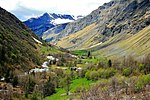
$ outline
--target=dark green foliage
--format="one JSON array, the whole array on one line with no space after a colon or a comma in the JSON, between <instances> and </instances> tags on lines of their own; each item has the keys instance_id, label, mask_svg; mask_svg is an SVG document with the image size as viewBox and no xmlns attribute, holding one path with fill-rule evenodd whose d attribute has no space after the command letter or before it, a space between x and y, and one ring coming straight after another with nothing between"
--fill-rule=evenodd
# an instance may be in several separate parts
<instances>
[{"instance_id":1,"label":"dark green foliage","mask_svg":"<svg viewBox=\"0 0 150 100\"><path fill-rule=\"evenodd\" d=\"M66 95L69 95L69 92L71 88L70 83L71 85L71 77L68 75L66 75L65 78L61 79L60 83L63 88L65 89L66 93Z\"/></svg>"},{"instance_id":2,"label":"dark green foliage","mask_svg":"<svg viewBox=\"0 0 150 100\"><path fill-rule=\"evenodd\" d=\"M7 72L3 70L7 68L8 68L11 70L17 67L18 65L18 69L23 70L29 70L29 66L34 65L32 64L39 65L41 64L41 60L40 60L38 52L36 50L36 42L31 38L33 37L37 39L38 39L26 26L13 15L1 8L0 9L0 59L1 69L0 67L1 76L5 77L4 76L5 72Z\"/></svg>"},{"instance_id":3,"label":"dark green foliage","mask_svg":"<svg viewBox=\"0 0 150 100\"><path fill-rule=\"evenodd\" d=\"M28 98L28 94L32 92L33 92L34 87L36 83L35 82L32 77L29 76L27 81L25 85L25 97Z\"/></svg>"},{"instance_id":4,"label":"dark green foliage","mask_svg":"<svg viewBox=\"0 0 150 100\"><path fill-rule=\"evenodd\" d=\"M9 83L11 82L13 77L13 73L10 69L6 69L5 73L6 72L4 75L5 80L8 84Z\"/></svg>"},{"instance_id":5,"label":"dark green foliage","mask_svg":"<svg viewBox=\"0 0 150 100\"><path fill-rule=\"evenodd\" d=\"M33 93L33 95L31 99L32 100L38 100L37 94L35 93Z\"/></svg>"},{"instance_id":6,"label":"dark green foliage","mask_svg":"<svg viewBox=\"0 0 150 100\"><path fill-rule=\"evenodd\" d=\"M145 65L144 64L140 64L138 67L138 69L140 72L144 71Z\"/></svg>"},{"instance_id":7,"label":"dark green foliage","mask_svg":"<svg viewBox=\"0 0 150 100\"><path fill-rule=\"evenodd\" d=\"M54 92L55 94L55 87L51 80L49 79L44 85L43 90L43 94L44 98L53 94Z\"/></svg>"},{"instance_id":8,"label":"dark green foliage","mask_svg":"<svg viewBox=\"0 0 150 100\"><path fill-rule=\"evenodd\" d=\"M89 50L87 56L88 57L90 57L91 56L91 52Z\"/></svg>"},{"instance_id":9,"label":"dark green foliage","mask_svg":"<svg viewBox=\"0 0 150 100\"><path fill-rule=\"evenodd\" d=\"M112 67L112 61L110 60L108 60L108 67Z\"/></svg>"},{"instance_id":10,"label":"dark green foliage","mask_svg":"<svg viewBox=\"0 0 150 100\"><path fill-rule=\"evenodd\" d=\"M12 83L13 87L17 86L18 84L18 77L16 76L14 76L12 80Z\"/></svg>"}]
</instances>

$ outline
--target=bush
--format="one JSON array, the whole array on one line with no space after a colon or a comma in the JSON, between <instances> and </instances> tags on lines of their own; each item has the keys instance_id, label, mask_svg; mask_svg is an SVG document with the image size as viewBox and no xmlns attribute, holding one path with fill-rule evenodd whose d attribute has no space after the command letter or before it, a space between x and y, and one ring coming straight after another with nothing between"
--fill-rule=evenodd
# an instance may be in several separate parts
<instances>
[{"instance_id":1,"label":"bush","mask_svg":"<svg viewBox=\"0 0 150 100\"><path fill-rule=\"evenodd\" d=\"M140 64L138 67L138 69L141 73L143 71L144 72L145 65L144 64Z\"/></svg>"},{"instance_id":2,"label":"bush","mask_svg":"<svg viewBox=\"0 0 150 100\"><path fill-rule=\"evenodd\" d=\"M36 84L34 79L33 78L29 76L27 81L25 85L24 83L25 87L25 97L28 98L28 94L33 92L33 91L35 85Z\"/></svg>"},{"instance_id":3,"label":"bush","mask_svg":"<svg viewBox=\"0 0 150 100\"><path fill-rule=\"evenodd\" d=\"M90 75L91 71L87 71L85 75L85 77L88 79L86 80L90 80Z\"/></svg>"},{"instance_id":4,"label":"bush","mask_svg":"<svg viewBox=\"0 0 150 100\"><path fill-rule=\"evenodd\" d=\"M35 93L34 92L31 98L31 100L38 100L37 94Z\"/></svg>"},{"instance_id":5,"label":"bush","mask_svg":"<svg viewBox=\"0 0 150 100\"><path fill-rule=\"evenodd\" d=\"M97 67L95 65L91 63L92 64L88 64L87 67L88 70L93 70Z\"/></svg>"},{"instance_id":6,"label":"bush","mask_svg":"<svg viewBox=\"0 0 150 100\"><path fill-rule=\"evenodd\" d=\"M102 78L106 79L111 77L115 75L116 71L114 68L111 68L107 69L99 69L98 72L100 78Z\"/></svg>"},{"instance_id":7,"label":"bush","mask_svg":"<svg viewBox=\"0 0 150 100\"><path fill-rule=\"evenodd\" d=\"M104 73L105 69L101 69L101 67L98 71L99 78L102 78Z\"/></svg>"},{"instance_id":8,"label":"bush","mask_svg":"<svg viewBox=\"0 0 150 100\"><path fill-rule=\"evenodd\" d=\"M148 75L144 75L138 78L137 82L135 84L135 90L136 92L140 92L145 86L150 84L150 74Z\"/></svg>"},{"instance_id":9,"label":"bush","mask_svg":"<svg viewBox=\"0 0 150 100\"><path fill-rule=\"evenodd\" d=\"M90 74L90 79L94 81L94 80L98 80L99 76L98 78L98 72L96 71L92 71Z\"/></svg>"},{"instance_id":10,"label":"bush","mask_svg":"<svg viewBox=\"0 0 150 100\"><path fill-rule=\"evenodd\" d=\"M14 76L12 80L12 84L14 88L17 84L18 86L18 77L16 76Z\"/></svg>"},{"instance_id":11,"label":"bush","mask_svg":"<svg viewBox=\"0 0 150 100\"><path fill-rule=\"evenodd\" d=\"M49 79L44 85L43 90L43 94L44 98L53 94L54 92L55 94L55 87L51 80Z\"/></svg>"},{"instance_id":12,"label":"bush","mask_svg":"<svg viewBox=\"0 0 150 100\"><path fill-rule=\"evenodd\" d=\"M131 68L127 68L123 69L123 72L122 72L124 76L127 76L125 77L129 76L132 72Z\"/></svg>"},{"instance_id":13,"label":"bush","mask_svg":"<svg viewBox=\"0 0 150 100\"><path fill-rule=\"evenodd\" d=\"M141 91L144 87L144 85L143 81L140 80L139 79L135 85L135 91L137 92Z\"/></svg>"},{"instance_id":14,"label":"bush","mask_svg":"<svg viewBox=\"0 0 150 100\"><path fill-rule=\"evenodd\" d=\"M55 75L56 73L58 77L64 77L64 71L61 69L58 68L54 69Z\"/></svg>"},{"instance_id":15,"label":"bush","mask_svg":"<svg viewBox=\"0 0 150 100\"><path fill-rule=\"evenodd\" d=\"M85 77L85 74L86 72L83 68L82 70L78 70L77 72L77 76L83 78Z\"/></svg>"},{"instance_id":16,"label":"bush","mask_svg":"<svg viewBox=\"0 0 150 100\"><path fill-rule=\"evenodd\" d=\"M145 74L142 78L145 84L146 86L146 84L150 85L150 74L146 75Z\"/></svg>"}]
</instances>

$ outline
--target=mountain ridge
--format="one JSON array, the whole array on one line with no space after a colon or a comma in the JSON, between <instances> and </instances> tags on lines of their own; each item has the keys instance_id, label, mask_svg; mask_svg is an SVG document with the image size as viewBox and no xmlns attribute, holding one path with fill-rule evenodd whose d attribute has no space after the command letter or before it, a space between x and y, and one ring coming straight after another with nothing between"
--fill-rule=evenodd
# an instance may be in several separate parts
<instances>
[{"instance_id":1,"label":"mountain ridge","mask_svg":"<svg viewBox=\"0 0 150 100\"><path fill-rule=\"evenodd\" d=\"M72 50L85 49L89 49L89 47L91 47L97 44L104 43L108 41L119 34L123 36L128 36L125 38L129 38L129 35L127 34L137 34L137 33L150 25L150 0L116 0L112 1L108 2L110 3L106 3L102 6L95 10L89 15L72 23L69 23L64 30L59 33L59 36L57 36L55 41L57 44L57 46L59 46ZM91 28L88 28L90 25L94 24L95 22L95 25ZM120 41L124 40L123 38L119 40L117 41ZM94 26L96 28L92 29ZM85 34L83 37L82 34ZM106 45L110 45L112 44L108 44ZM150 39L149 35L148 36ZM145 42L146 43L149 41Z\"/></svg>"},{"instance_id":2,"label":"mountain ridge","mask_svg":"<svg viewBox=\"0 0 150 100\"><path fill-rule=\"evenodd\" d=\"M26 21L24 21L24 25L25 24L34 32L40 37L42 37L43 33L43 32L47 31L47 30L52 28L58 25L68 23L74 21L79 17L80 17L82 16L78 16L76 17L72 15L66 14L62 14L48 13L44 13L44 14L40 16L35 18L31 18Z\"/></svg>"},{"instance_id":3,"label":"mountain ridge","mask_svg":"<svg viewBox=\"0 0 150 100\"><path fill-rule=\"evenodd\" d=\"M87 16L82 19L74 24L72 23L68 24L64 30L60 33L62 36L63 38L63 34L71 34L81 30L87 26L95 22L98 23L100 23L98 27L104 26L101 28L105 28L103 29L98 29L99 33L104 34L105 34L105 31L109 31L110 29L108 30L106 25L112 20L112 22L120 22L121 21L125 19L127 19L127 17L130 17L129 13L133 11L137 11L139 9L143 9L141 8L143 4L143 8L145 5L145 7L143 10L144 12L139 12L141 13L140 17L142 14L142 13L146 13L145 12L144 9L147 9L149 8L149 0L142 0L138 3L139 0L132 0L128 1L122 0L115 0L117 1L112 1L108 3L106 3L102 6L101 6L97 9L92 12ZM116 30L118 30L118 34L119 32L120 34L119 29L114 29L117 27L112 26L113 29L111 30L117 32ZM121 15L121 11L125 12L125 13ZM113 21L113 17L115 20ZM141 27L139 30L142 29ZM110 9L111 11L111 12L109 11ZM133 32L136 33L136 32L137 31ZM147 23L148 24L149 20ZM70 30L68 29L71 28ZM146 8L147 6L148 8ZM135 15L134 17L136 17ZM130 23L132 23L131 21ZM137 6L139 7L136 7ZM109 13L106 13L107 12ZM114 24L115 26L115 23ZM108 32L107 33L108 35Z\"/></svg>"}]
</instances>

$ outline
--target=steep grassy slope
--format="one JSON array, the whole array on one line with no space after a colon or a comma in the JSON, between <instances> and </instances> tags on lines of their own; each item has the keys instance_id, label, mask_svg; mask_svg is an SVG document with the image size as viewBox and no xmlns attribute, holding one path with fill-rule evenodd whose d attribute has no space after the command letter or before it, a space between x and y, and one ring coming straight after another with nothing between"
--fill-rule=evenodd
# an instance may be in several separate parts
<instances>
[{"instance_id":1,"label":"steep grassy slope","mask_svg":"<svg viewBox=\"0 0 150 100\"><path fill-rule=\"evenodd\" d=\"M82 30L76 33L70 35L63 38L59 41L58 41L57 45L64 48L71 49L86 48L89 46L91 46L93 43L93 42L95 43L97 43L97 41L94 41L92 42L93 38L94 37L95 37L97 33L96 33L94 29L95 29L96 25L94 22L93 24L92 24L88 26ZM83 44L86 43L88 44ZM91 34L92 33L94 34Z\"/></svg>"},{"instance_id":2,"label":"steep grassy slope","mask_svg":"<svg viewBox=\"0 0 150 100\"><path fill-rule=\"evenodd\" d=\"M32 67L34 67L41 64L39 54L37 50L38 46L36 45L38 44L35 40L39 41L38 40L38 38L20 21L13 15L5 10L1 8L0 9L0 76L3 76L5 72L6 74L7 69L9 70L13 70L18 69L23 71L27 70Z\"/></svg>"},{"instance_id":3,"label":"steep grassy slope","mask_svg":"<svg viewBox=\"0 0 150 100\"><path fill-rule=\"evenodd\" d=\"M58 45L64 47L64 48L68 48L73 50L75 49L79 49L88 48L102 42L104 42L108 40L112 37L116 36L119 34L123 35L128 33L135 34L139 32L141 30L149 25L150 25L150 1L148 0L113 0L110 2L105 4L92 12L92 13L85 17L67 25L65 29L56 37L56 43L60 38L60 40L58 43ZM73 38L78 39L78 37L71 35L74 34L79 34L80 33L84 34L84 39L83 36L78 40L81 42L78 42L72 43L72 40L75 40ZM67 36L69 38L70 36L73 39L62 38ZM95 23L95 27L91 26L94 22ZM66 45L63 44L67 43L66 44ZM63 39L68 39L66 40ZM61 40L61 44L60 42Z\"/></svg>"},{"instance_id":4,"label":"steep grassy slope","mask_svg":"<svg viewBox=\"0 0 150 100\"><path fill-rule=\"evenodd\" d=\"M94 53L92 54L97 55L104 55L108 57L122 56L126 56L128 55L138 57L150 54L150 26L149 26L145 28L136 34L132 35L134 34L121 35L123 36L120 35L113 37L104 43L103 43L99 46L95 47L91 49Z\"/></svg>"}]
</instances>

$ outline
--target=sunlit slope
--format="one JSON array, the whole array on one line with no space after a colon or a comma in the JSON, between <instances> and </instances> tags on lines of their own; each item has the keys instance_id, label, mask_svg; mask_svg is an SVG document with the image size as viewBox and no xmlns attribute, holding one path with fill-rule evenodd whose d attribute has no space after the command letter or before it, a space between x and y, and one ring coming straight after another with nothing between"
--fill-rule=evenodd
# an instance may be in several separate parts
<instances>
[{"instance_id":1,"label":"sunlit slope","mask_svg":"<svg viewBox=\"0 0 150 100\"><path fill-rule=\"evenodd\" d=\"M98 40L97 42L95 38L94 42L93 40L97 35L98 37L98 35L96 31L98 30L95 30L96 24L94 24L96 23L92 24L83 29L84 30L78 31L78 32L67 36L63 38L59 41L58 40L57 46L58 46L69 49L73 50L76 49L84 49L89 47L93 45L94 44L98 43Z\"/></svg>"},{"instance_id":2,"label":"sunlit slope","mask_svg":"<svg viewBox=\"0 0 150 100\"><path fill-rule=\"evenodd\" d=\"M140 56L147 55L145 54L150 54L150 26L149 26L145 28L136 34L134 35L129 34L121 36L118 35L118 36L113 37L109 40L99 46L96 47L91 49L92 51L93 49L93 54L96 55L98 54L103 55L110 57L119 56L125 56L130 55L139 57ZM117 40L116 38L117 38L119 37L121 38ZM125 39L126 38L128 39Z\"/></svg>"}]
</instances>

